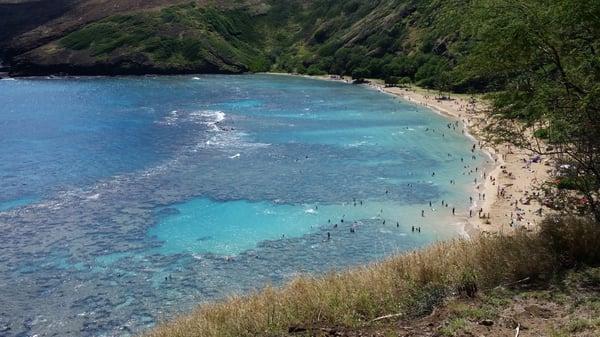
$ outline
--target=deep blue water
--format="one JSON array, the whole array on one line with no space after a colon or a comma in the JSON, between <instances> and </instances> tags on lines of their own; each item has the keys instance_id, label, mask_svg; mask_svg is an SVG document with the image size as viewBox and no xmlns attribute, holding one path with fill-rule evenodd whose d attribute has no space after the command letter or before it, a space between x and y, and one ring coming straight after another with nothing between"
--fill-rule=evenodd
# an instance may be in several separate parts
<instances>
[{"instance_id":1,"label":"deep blue water","mask_svg":"<svg viewBox=\"0 0 600 337\"><path fill-rule=\"evenodd\" d=\"M462 134L460 126L452 128L444 117L370 89L338 83L274 75L200 76L40 79L23 79L0 82L0 336L108 336L133 334L202 302L282 282L300 273L342 269L457 235L460 228L450 209L465 213L475 177L467 172L486 163L482 153L471 153L472 142ZM411 231L412 225L424 228L419 235ZM440 207L443 199L450 207Z\"/></svg>"}]
</instances>

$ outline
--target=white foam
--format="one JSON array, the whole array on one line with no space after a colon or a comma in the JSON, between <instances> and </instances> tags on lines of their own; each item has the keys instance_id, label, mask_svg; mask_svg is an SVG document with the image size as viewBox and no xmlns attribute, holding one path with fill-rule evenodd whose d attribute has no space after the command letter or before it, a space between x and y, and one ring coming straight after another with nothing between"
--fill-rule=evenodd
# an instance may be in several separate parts
<instances>
[{"instance_id":1,"label":"white foam","mask_svg":"<svg viewBox=\"0 0 600 337\"><path fill-rule=\"evenodd\" d=\"M155 122L158 124L170 126L179 124L180 123L188 123L203 124L209 126L211 131L220 131L216 124L222 122L226 117L225 113L221 111L204 110L187 113L176 110L172 110L169 114L162 118L162 120Z\"/></svg>"},{"instance_id":2,"label":"white foam","mask_svg":"<svg viewBox=\"0 0 600 337\"><path fill-rule=\"evenodd\" d=\"M235 159L240 157L241 156L240 153L238 153L234 155L229 157L231 159Z\"/></svg>"},{"instance_id":3,"label":"white foam","mask_svg":"<svg viewBox=\"0 0 600 337\"><path fill-rule=\"evenodd\" d=\"M188 118L185 119L185 121L195 123L207 125L213 125L217 123L222 122L226 117L225 113L221 111L207 110L202 110L200 111L195 111L188 114Z\"/></svg>"},{"instance_id":4,"label":"white foam","mask_svg":"<svg viewBox=\"0 0 600 337\"><path fill-rule=\"evenodd\" d=\"M172 125L176 125L180 118L180 115L177 110L174 110L172 111L160 121L155 122L158 124L171 126Z\"/></svg>"},{"instance_id":5,"label":"white foam","mask_svg":"<svg viewBox=\"0 0 600 337\"><path fill-rule=\"evenodd\" d=\"M100 196L100 193L96 193L96 194L91 195L86 198L89 200L98 200Z\"/></svg>"},{"instance_id":6,"label":"white foam","mask_svg":"<svg viewBox=\"0 0 600 337\"><path fill-rule=\"evenodd\" d=\"M367 141L361 141L357 142L351 143L346 146L350 147L358 147L366 145L367 145L371 144Z\"/></svg>"}]
</instances>

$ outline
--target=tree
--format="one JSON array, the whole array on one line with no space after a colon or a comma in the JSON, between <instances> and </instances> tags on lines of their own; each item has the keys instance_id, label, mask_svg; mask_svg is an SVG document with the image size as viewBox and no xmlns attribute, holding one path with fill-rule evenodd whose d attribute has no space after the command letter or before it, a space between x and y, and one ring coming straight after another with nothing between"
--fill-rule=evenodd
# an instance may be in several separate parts
<instances>
[{"instance_id":1,"label":"tree","mask_svg":"<svg viewBox=\"0 0 600 337\"><path fill-rule=\"evenodd\" d=\"M369 77L370 75L368 70L364 68L357 68L352 71L352 78L356 80L362 80Z\"/></svg>"},{"instance_id":2,"label":"tree","mask_svg":"<svg viewBox=\"0 0 600 337\"><path fill-rule=\"evenodd\" d=\"M466 76L495 78L501 89L493 95L492 112L497 121L491 128L497 140L508 141L540 153L554 156L557 165L584 202L586 212L600 222L600 56L600 1L592 0L476 0L472 8L464 33L469 34L475 41L473 49L458 71ZM544 135L546 139L545 146L530 134Z\"/></svg>"}]
</instances>

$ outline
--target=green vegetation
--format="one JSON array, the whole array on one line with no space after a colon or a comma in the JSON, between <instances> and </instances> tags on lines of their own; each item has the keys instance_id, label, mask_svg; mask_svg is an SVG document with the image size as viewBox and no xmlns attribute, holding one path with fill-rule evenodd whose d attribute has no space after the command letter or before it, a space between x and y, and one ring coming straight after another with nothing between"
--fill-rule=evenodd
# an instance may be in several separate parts
<instances>
[{"instance_id":1,"label":"green vegetation","mask_svg":"<svg viewBox=\"0 0 600 337\"><path fill-rule=\"evenodd\" d=\"M600 238L600 229L594 222L580 219L553 219L547 221L539 234L519 233L512 237L484 237L471 241L457 241L437 244L425 250L395 257L377 264L343 273L330 274L323 277L300 277L281 289L268 288L251 296L232 298L224 302L202 306L193 313L161 326L146 335L150 337L207 336L232 336L283 335L292 327L330 327L334 326L358 328L374 324L374 318L392 314L405 319L421 317L432 312L433 308L452 296L476 297L478 292L486 291L481 309L468 309L455 306L451 311L449 324L442 330L445 335L453 336L469 321L484 318L494 318L499 308L511 302L510 295L487 290L500 286L545 284L564 277L566 271L571 268L599 264L600 258L597 243ZM594 277L584 277L589 282L594 282ZM580 324L572 328L584 328Z\"/></svg>"},{"instance_id":2,"label":"green vegetation","mask_svg":"<svg viewBox=\"0 0 600 337\"><path fill-rule=\"evenodd\" d=\"M449 337L453 337L455 336L466 328L467 324L466 320L462 318L454 318L449 321L447 325L440 330L440 334L443 336Z\"/></svg>"},{"instance_id":3,"label":"green vegetation","mask_svg":"<svg viewBox=\"0 0 600 337\"><path fill-rule=\"evenodd\" d=\"M200 7L192 3L168 7L161 10L114 16L91 24L62 38L59 45L73 51L87 51L93 57L103 60L118 56L143 55L154 68L185 70L204 69L208 71L235 72L272 70L316 75L330 73L367 78L374 77L383 78L390 83L411 82L428 87L451 87L446 73L455 65L456 54L449 45L454 45L454 36L441 37L431 26L431 22L451 8L451 4L440 5L436 0L406 0L399 3L393 0L385 0L373 2L333 0L291 1L270 1L269 11L254 13L251 6L232 9L213 7Z\"/></svg>"},{"instance_id":4,"label":"green vegetation","mask_svg":"<svg viewBox=\"0 0 600 337\"><path fill-rule=\"evenodd\" d=\"M574 203L583 214L592 214L600 223L600 57L598 53L600 46L600 5L599 1L549 0L524 1L520 0L477 0L464 17L463 35L474 43L464 59L453 72L459 78L489 78L488 85L496 90L490 97L493 104L492 112L496 122L490 129L490 135L498 141L506 141L542 154L551 154L561 168L559 188L571 190L563 194L564 200L555 208L570 209ZM527 135L531 132L537 139L532 139Z\"/></svg>"},{"instance_id":5,"label":"green vegetation","mask_svg":"<svg viewBox=\"0 0 600 337\"><path fill-rule=\"evenodd\" d=\"M302 15L296 15L290 18L279 17L278 21L286 20L291 21L299 28L295 38L296 42L288 46L286 50L276 56L273 68L281 71L305 73L331 73L352 76L356 78L369 78L373 77L385 79L389 83L398 83L402 78L404 82L408 80L422 86L431 87L444 82L444 73L452 68L454 55L445 42L440 42L430 23L448 8L451 4L440 4L436 1L378 1L374 2L356 1L321 1L313 1L310 6L302 10Z\"/></svg>"},{"instance_id":6,"label":"green vegetation","mask_svg":"<svg viewBox=\"0 0 600 337\"><path fill-rule=\"evenodd\" d=\"M260 49L258 34L254 29L251 16L244 12L235 10L224 12L211 8L200 8L193 4L167 7L159 11L115 16L96 22L66 36L60 42L62 46L72 50L86 50L93 56L101 60L109 58L112 52L116 55L144 55L148 64L154 68L172 69L180 71L197 69L212 72L265 71L269 69L268 63Z\"/></svg>"},{"instance_id":7,"label":"green vegetation","mask_svg":"<svg viewBox=\"0 0 600 337\"><path fill-rule=\"evenodd\" d=\"M453 319L462 319L475 320L477 321L485 319L492 319L497 317L499 313L499 307L505 306L507 303L485 303L480 306L476 307L464 304L465 303L457 303L450 306L450 314L449 316ZM498 298L494 298L494 300L498 300Z\"/></svg>"},{"instance_id":8,"label":"green vegetation","mask_svg":"<svg viewBox=\"0 0 600 337\"><path fill-rule=\"evenodd\" d=\"M583 318L579 318L570 322L567 327L567 331L570 333L575 333L594 329L598 327L600 327L600 318L588 319Z\"/></svg>"}]
</instances>

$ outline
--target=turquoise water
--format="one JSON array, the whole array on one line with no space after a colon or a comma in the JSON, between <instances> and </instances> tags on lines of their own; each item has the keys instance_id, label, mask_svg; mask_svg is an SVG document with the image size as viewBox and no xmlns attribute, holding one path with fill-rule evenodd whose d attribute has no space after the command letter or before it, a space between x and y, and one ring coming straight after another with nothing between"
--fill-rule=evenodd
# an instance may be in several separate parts
<instances>
[{"instance_id":1,"label":"turquoise water","mask_svg":"<svg viewBox=\"0 0 600 337\"><path fill-rule=\"evenodd\" d=\"M372 202L360 204L360 200L355 207L353 202L342 204L307 204L303 205L277 204L270 202L252 202L244 201L215 202L208 199L194 199L183 204L173 206L178 214L167 217L156 226L150 229L149 234L164 242L158 250L162 254L189 253L211 253L229 256L233 256L245 251L253 249L263 240L275 240L286 237L300 237L314 232L324 224L328 224L332 228L336 225L342 225L344 221L352 226L357 227L368 221L388 224L387 228L406 233L415 225L423 226L422 221L409 214L413 209L402 207L391 202ZM443 229L429 229L440 236Z\"/></svg>"},{"instance_id":2,"label":"turquoise water","mask_svg":"<svg viewBox=\"0 0 600 337\"><path fill-rule=\"evenodd\" d=\"M200 76L34 79L0 81L0 281L0 336L69 335L98 336L131 335L202 302L283 282L301 272L318 273L360 264L458 235L460 218L450 212L466 213L474 187L475 167L483 169L487 161L481 152L471 153L472 142L450 121L430 111L364 87L331 82L272 75ZM412 231L414 226L423 228L419 234Z\"/></svg>"},{"instance_id":3,"label":"turquoise water","mask_svg":"<svg viewBox=\"0 0 600 337\"><path fill-rule=\"evenodd\" d=\"M37 201L37 199L24 197L24 198L17 199L0 202L0 212L5 211L27 205L33 203Z\"/></svg>"}]
</instances>

